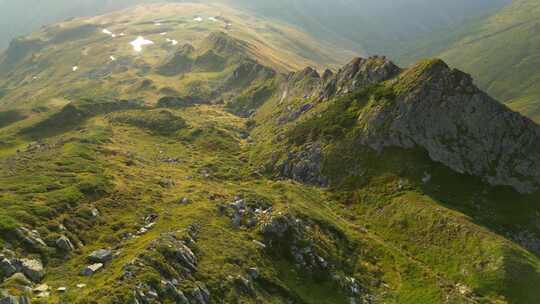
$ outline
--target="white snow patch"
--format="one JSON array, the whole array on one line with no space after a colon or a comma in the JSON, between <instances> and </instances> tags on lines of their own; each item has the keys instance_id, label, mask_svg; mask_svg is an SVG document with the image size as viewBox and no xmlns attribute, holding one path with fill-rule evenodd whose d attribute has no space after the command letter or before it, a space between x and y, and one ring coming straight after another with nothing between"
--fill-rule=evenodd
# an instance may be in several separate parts
<instances>
[{"instance_id":1,"label":"white snow patch","mask_svg":"<svg viewBox=\"0 0 540 304\"><path fill-rule=\"evenodd\" d=\"M218 22L218 19L215 17L210 17L207 19L213 22Z\"/></svg>"},{"instance_id":2,"label":"white snow patch","mask_svg":"<svg viewBox=\"0 0 540 304\"><path fill-rule=\"evenodd\" d=\"M123 37L124 35L125 37L125 33L121 32L123 33L118 34Z\"/></svg>"},{"instance_id":3,"label":"white snow patch","mask_svg":"<svg viewBox=\"0 0 540 304\"><path fill-rule=\"evenodd\" d=\"M135 40L130 42L130 43L133 47L135 52L140 52L142 51L142 47L148 45L153 45L154 43L153 41L145 39L144 37L140 36Z\"/></svg>"},{"instance_id":4,"label":"white snow patch","mask_svg":"<svg viewBox=\"0 0 540 304\"><path fill-rule=\"evenodd\" d=\"M116 61L116 57L115 56L111 56L109 57L111 61Z\"/></svg>"},{"instance_id":5,"label":"white snow patch","mask_svg":"<svg viewBox=\"0 0 540 304\"><path fill-rule=\"evenodd\" d=\"M168 34L166 33L168 32L163 32L159 34L163 36Z\"/></svg>"},{"instance_id":6,"label":"white snow patch","mask_svg":"<svg viewBox=\"0 0 540 304\"><path fill-rule=\"evenodd\" d=\"M77 71L79 68L78 66L73 66L72 69L73 72Z\"/></svg>"},{"instance_id":7,"label":"white snow patch","mask_svg":"<svg viewBox=\"0 0 540 304\"><path fill-rule=\"evenodd\" d=\"M117 35L112 32L111 31L107 29L103 29L102 32L103 33L112 37L113 38L115 38Z\"/></svg>"},{"instance_id":8,"label":"white snow patch","mask_svg":"<svg viewBox=\"0 0 540 304\"><path fill-rule=\"evenodd\" d=\"M198 17L194 18L194 21L198 22L202 22L203 20L203 18L201 17Z\"/></svg>"},{"instance_id":9,"label":"white snow patch","mask_svg":"<svg viewBox=\"0 0 540 304\"><path fill-rule=\"evenodd\" d=\"M166 41L171 43L172 46L173 44L173 46L178 44L178 41L173 39L166 38Z\"/></svg>"}]
</instances>

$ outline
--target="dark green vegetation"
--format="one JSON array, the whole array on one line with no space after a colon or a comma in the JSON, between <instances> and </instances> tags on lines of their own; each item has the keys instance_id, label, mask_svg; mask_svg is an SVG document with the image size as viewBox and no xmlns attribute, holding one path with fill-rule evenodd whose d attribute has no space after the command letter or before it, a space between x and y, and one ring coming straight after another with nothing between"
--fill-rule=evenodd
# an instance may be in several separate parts
<instances>
[{"instance_id":1,"label":"dark green vegetation","mask_svg":"<svg viewBox=\"0 0 540 304\"><path fill-rule=\"evenodd\" d=\"M511 187L492 187L477 176L456 173L430 157L423 147L373 149L361 143L363 133L372 130L369 118L375 114L394 111L404 97L438 85L439 77L447 75L457 86L444 86L443 93L456 96L467 90L467 75L452 71L440 60L425 61L403 72L383 58L356 59L335 75L328 71L321 76L312 68L289 74L290 68L318 57L302 57L289 38L301 34L285 27L282 34L268 29L263 21L246 21L229 9L223 16L247 28L229 31L214 21L194 22L194 16L207 16L216 7L182 4L146 7L116 15L70 21L31 36L48 42L38 50L29 49L0 81L9 91L0 101L0 180L0 245L3 250L0 290L31 299L33 303L293 303L305 304L354 303L539 303L540 255L538 220L540 194L519 194ZM42 261L46 274L32 283L19 274L6 273L6 263L24 258ZM113 250L98 272L88 276L80 274L89 263L88 255L99 249ZM79 32L81 23L106 24L108 29L129 37L114 39L97 29L93 34ZM157 42L135 54L129 44L140 32L151 33L146 37ZM164 40L160 26L186 44L173 47ZM66 39L50 41L60 31ZM411 99L409 106L416 107L420 101ZM262 32L269 41L255 39ZM376 126L389 129L389 121ZM40 283L49 285L45 294Z\"/></svg>"}]
</instances>

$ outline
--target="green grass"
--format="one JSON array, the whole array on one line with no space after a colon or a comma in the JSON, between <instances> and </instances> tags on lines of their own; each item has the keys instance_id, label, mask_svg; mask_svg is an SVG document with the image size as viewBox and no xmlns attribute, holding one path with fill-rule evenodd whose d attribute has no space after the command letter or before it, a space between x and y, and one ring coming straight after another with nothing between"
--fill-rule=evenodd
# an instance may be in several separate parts
<instances>
[{"instance_id":1,"label":"green grass","mask_svg":"<svg viewBox=\"0 0 540 304\"><path fill-rule=\"evenodd\" d=\"M430 160L423 150L388 149L378 152L358 146L359 118L369 109L393 103L397 95L436 72L441 61L424 61L396 86L393 82L383 83L318 105L292 122L278 124L279 119L313 101L302 97L313 82L300 78L286 102L280 103L280 77L258 77L227 90L228 77L243 63L236 57L218 68L168 77L144 67L161 65L168 49L150 48L132 61L130 69L92 80L69 71L73 61L79 62L82 74L102 65L113 47L120 56L132 56L127 40L113 46L106 38L85 33L75 43L57 42L65 47L63 60L44 70L42 77L64 81L48 88L47 83L31 82L18 91L8 79L9 92L2 100L2 112L13 118L13 102L27 92L22 114L0 130L0 245L13 248L18 255L40 257L48 270L44 281L53 288L49 303L124 303L132 300L134 291L140 283L154 287L166 304L175 302L160 281L178 276L181 270L171 255L169 233L184 239L190 226L198 229L192 248L198 259L197 271L182 279L179 288L189 295L197 282L204 282L212 293L212 302L241 303L348 303L350 294L342 285L344 277L355 277L365 295L372 295L380 303L538 303L540 295L534 287L540 282L539 258L513 238L523 228L539 236L536 221L538 194L520 195L507 188L493 188L472 177L457 174ZM208 7L188 4L180 17L174 4L99 18L95 22L114 20L110 28L118 33L124 26L135 26L142 31L157 31L152 21L158 16L176 34L195 45L195 56L205 52L202 32L217 30L212 24L191 24L192 15L203 15ZM264 165L281 160L313 140L323 147L323 174L331 179L329 188L318 188L268 177ZM271 206L273 217L290 216L295 224L283 238L276 239L260 233L265 217L254 228L234 228L228 215L221 215L219 206L227 206L240 194L252 205L261 200L265 208ZM244 38L257 47L248 49L263 64L291 58L280 37L261 42L253 38L267 27L233 14L234 21L246 27L230 36ZM88 278L79 275L89 253L99 248L114 248L118 254L102 271ZM297 266L291 245L321 256L333 266L327 269L308 269ZM15 238L14 230L21 226L37 230L48 246L44 248L31 248ZM250 267L257 267L261 276L252 282L254 297L237 291L234 278L246 276ZM178 107L153 107L161 97L175 94L202 100ZM67 235L78 247L68 254L54 248L58 236ZM237 50L234 39L217 36L216 53ZM148 215L157 215L156 224L146 233L130 238L143 226ZM72 20L60 37L79 35L77 25L80 20ZM123 275L134 260L141 264L132 277ZM80 45L93 45L92 56L81 57ZM7 280L1 287L15 292L19 283ZM149 79L155 89L139 90L142 80ZM54 48L44 48L43 58L52 58ZM421 182L426 171L433 176L430 184ZM461 294L459 285L470 289L473 294ZM53 291L62 285L69 288L64 294ZM254 240L273 245L263 249ZM283 62L276 65L285 69L291 65ZM157 40L159 34L148 33L148 37ZM78 283L88 284L86 288L75 288Z\"/></svg>"},{"instance_id":2,"label":"green grass","mask_svg":"<svg viewBox=\"0 0 540 304\"><path fill-rule=\"evenodd\" d=\"M519 0L514 2L492 16L474 24L457 42L449 46L447 50L441 51L440 57L444 59L450 64L473 75L478 82L479 86L501 101L506 102L519 99L521 103L516 109L533 118L537 118L538 108L537 104L540 99L540 93L537 88L537 84L540 79L538 68L540 61L536 51L540 45L540 40L536 34L540 12L540 6L536 1L526 0Z\"/></svg>"}]
</instances>

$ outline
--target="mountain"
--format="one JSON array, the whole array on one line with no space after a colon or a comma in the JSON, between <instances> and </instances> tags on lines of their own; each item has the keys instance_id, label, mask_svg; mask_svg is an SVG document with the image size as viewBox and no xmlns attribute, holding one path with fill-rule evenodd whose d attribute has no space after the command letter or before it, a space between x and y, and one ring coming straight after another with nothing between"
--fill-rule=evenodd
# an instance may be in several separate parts
<instances>
[{"instance_id":1,"label":"mountain","mask_svg":"<svg viewBox=\"0 0 540 304\"><path fill-rule=\"evenodd\" d=\"M0 60L0 166L0 302L15 303L308 303L536 303L540 301L540 230L538 223L540 188L540 125L502 105L477 87L470 76L437 59L425 60L404 69L382 55L355 59L342 66L334 48L291 26L221 5L175 3L147 5L102 16L64 21L13 41Z\"/></svg>"},{"instance_id":2,"label":"mountain","mask_svg":"<svg viewBox=\"0 0 540 304\"><path fill-rule=\"evenodd\" d=\"M22 0L18 1L2 0L0 3L0 10L3 14L0 23L0 49L7 47L10 40L22 35L27 34L36 30L43 25L75 17L86 16L92 16L105 13L112 10L124 8L137 4L145 2L156 2L151 0L94 0L90 1L86 0L55 0L54 4L48 2L33 0ZM27 9L31 6L32 10Z\"/></svg>"},{"instance_id":3,"label":"mountain","mask_svg":"<svg viewBox=\"0 0 540 304\"><path fill-rule=\"evenodd\" d=\"M319 42L307 34L284 24L272 23L251 17L242 12L217 5L189 4L181 5L171 4L149 7L143 6L127 11L120 11L111 15L86 19L75 19L43 28L40 32L13 40L7 50L0 57L0 72L7 76L0 80L0 91L4 97L3 104L16 103L34 103L41 106L44 99L60 96L62 91L68 99L82 91L86 93L90 90L120 98L157 98L153 90L144 90L146 86L161 85L157 91L166 92L191 90L191 96L196 89L201 95L212 93L209 87L199 84L206 79L210 82L225 75L223 70L244 53L248 53L262 63L275 66L280 72L309 65L336 66L352 54ZM198 50L186 55L194 63L192 77L184 77L176 82L159 82L160 74L166 74L167 62L174 65L178 55L196 45ZM210 36L210 33L224 31L230 35L250 42L249 46L228 46L226 41L219 39L219 35ZM139 35L152 45L142 46L141 52L135 51L132 44ZM151 72L153 66L160 66L161 72L155 77L143 77ZM175 71L176 76L182 76L181 71ZM100 87L99 92L95 90L97 83Z\"/></svg>"},{"instance_id":4,"label":"mountain","mask_svg":"<svg viewBox=\"0 0 540 304\"><path fill-rule=\"evenodd\" d=\"M325 0L268 1L260 0L197 0L187 2L199 2L208 4L218 2L257 14L261 17L279 20L299 27L321 40L336 44L343 48L350 49L360 53L396 56L400 55L405 45L410 41L457 26L469 19L484 15L509 3L509 0L446 1L406 0L366 0L362 1L346 0L334 1L330 7ZM97 15L116 9L124 8L136 4L156 2L158 0L78 0L74 1L56 0L54 5L41 1L32 0L10 1L0 1L0 11L7 12L0 22L0 48L6 47L9 40L24 33L29 33L39 28L39 26L73 17ZM27 7L33 7L33 11L28 11ZM405 14L409 18L399 18ZM168 2L186 2L172 0Z\"/></svg>"},{"instance_id":5,"label":"mountain","mask_svg":"<svg viewBox=\"0 0 540 304\"><path fill-rule=\"evenodd\" d=\"M366 54L384 54L390 56L400 56L405 46L424 37L454 28L469 20L485 15L510 3L510 0L443 1L407 0L365 0L361 1L349 0L333 1L330 6L327 0L300 0L292 1L278 0L274 1L256 0L220 0L225 3L253 11L263 16L284 21L302 28L321 40L333 42L344 48L352 49L358 52Z\"/></svg>"},{"instance_id":6,"label":"mountain","mask_svg":"<svg viewBox=\"0 0 540 304\"><path fill-rule=\"evenodd\" d=\"M454 42L450 43L445 50L440 50L439 56L451 64L474 75L482 88L500 100L507 103L513 108L539 121L540 117L540 97L538 67L540 63L537 53L540 42L536 34L540 25L540 5L537 1L525 0L518 0L488 18L478 20L459 29ZM432 41L437 45L437 41Z\"/></svg>"}]
</instances>

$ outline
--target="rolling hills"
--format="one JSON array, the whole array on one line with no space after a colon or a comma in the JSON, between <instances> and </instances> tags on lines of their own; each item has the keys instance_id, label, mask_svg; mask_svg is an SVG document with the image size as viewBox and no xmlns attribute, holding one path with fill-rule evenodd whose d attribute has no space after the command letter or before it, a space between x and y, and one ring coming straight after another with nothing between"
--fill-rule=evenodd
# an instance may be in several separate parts
<instances>
[{"instance_id":1,"label":"rolling hills","mask_svg":"<svg viewBox=\"0 0 540 304\"><path fill-rule=\"evenodd\" d=\"M102 16L64 21L14 41L0 59L0 223L0 300L9 303L172 303L195 304L224 303L367 303L537 303L540 299L540 230L538 224L540 189L540 126L505 107L475 86L471 77L439 60L426 60L403 69L385 57L353 58L348 52L337 58L335 49L294 28L221 5L175 3L143 6Z\"/></svg>"}]
</instances>

